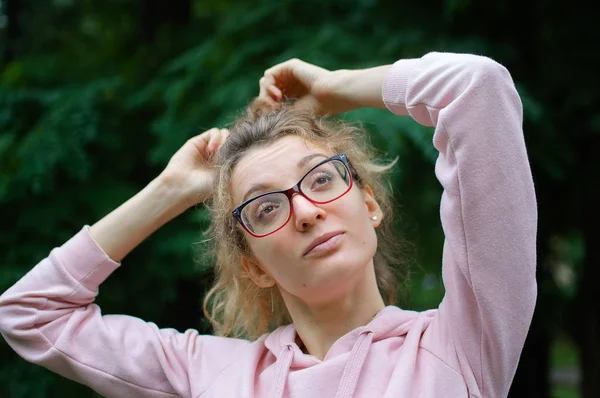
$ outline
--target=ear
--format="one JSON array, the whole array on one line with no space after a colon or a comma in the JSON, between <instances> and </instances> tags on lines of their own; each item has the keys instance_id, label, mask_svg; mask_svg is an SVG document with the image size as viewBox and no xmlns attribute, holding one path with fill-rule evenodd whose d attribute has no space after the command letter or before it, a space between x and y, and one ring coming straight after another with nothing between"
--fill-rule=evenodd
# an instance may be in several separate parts
<instances>
[{"instance_id":1,"label":"ear","mask_svg":"<svg viewBox=\"0 0 600 398\"><path fill-rule=\"evenodd\" d=\"M275 284L275 280L268 272L264 271L258 262L254 259L248 256L244 255L241 259L241 264L242 266L256 285L262 288L266 288L271 287Z\"/></svg>"},{"instance_id":2,"label":"ear","mask_svg":"<svg viewBox=\"0 0 600 398\"><path fill-rule=\"evenodd\" d=\"M382 211L376 199L370 186L366 184L362 190L363 198L365 202L367 209L369 218L370 218L374 228L378 227L382 221L383 215Z\"/></svg>"}]
</instances>

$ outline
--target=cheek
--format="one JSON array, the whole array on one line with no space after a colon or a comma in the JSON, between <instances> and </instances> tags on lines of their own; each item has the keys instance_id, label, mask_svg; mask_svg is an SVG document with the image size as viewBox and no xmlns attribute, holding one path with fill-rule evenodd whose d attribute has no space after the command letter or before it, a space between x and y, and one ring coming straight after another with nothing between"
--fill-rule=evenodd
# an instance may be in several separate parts
<instances>
[{"instance_id":1,"label":"cheek","mask_svg":"<svg viewBox=\"0 0 600 398\"><path fill-rule=\"evenodd\" d=\"M355 258L361 262L367 261L372 258L377 248L377 236L370 219L369 219L368 214L358 217L351 221L352 224L348 225L351 232L351 236L354 243L350 245L350 251Z\"/></svg>"},{"instance_id":2,"label":"cheek","mask_svg":"<svg viewBox=\"0 0 600 398\"><path fill-rule=\"evenodd\" d=\"M346 201L340 202L340 206L337 211L337 213L343 221L344 225L349 231L349 237L352 241L349 248L348 254L360 263L367 262L372 258L377 248L377 236L368 212L367 206L362 197L360 192L352 192L353 195Z\"/></svg>"},{"instance_id":3,"label":"cheek","mask_svg":"<svg viewBox=\"0 0 600 398\"><path fill-rule=\"evenodd\" d=\"M250 237L248 241L252 253L259 261L264 268L275 276L281 272L277 269L279 264L288 264L291 260L292 255L296 252L294 245L294 237L287 234L285 228L272 235L274 236L263 238L256 238Z\"/></svg>"},{"instance_id":4,"label":"cheek","mask_svg":"<svg viewBox=\"0 0 600 398\"><path fill-rule=\"evenodd\" d=\"M370 223L367 206L358 187L354 186L349 193L337 201L332 203L335 207L336 213L343 217L347 222L355 225L358 224Z\"/></svg>"},{"instance_id":5,"label":"cheek","mask_svg":"<svg viewBox=\"0 0 600 398\"><path fill-rule=\"evenodd\" d=\"M370 259L374 256L377 249L377 235L374 229L370 223L366 223L368 224L364 227L365 231L363 234L363 245L366 257Z\"/></svg>"}]
</instances>

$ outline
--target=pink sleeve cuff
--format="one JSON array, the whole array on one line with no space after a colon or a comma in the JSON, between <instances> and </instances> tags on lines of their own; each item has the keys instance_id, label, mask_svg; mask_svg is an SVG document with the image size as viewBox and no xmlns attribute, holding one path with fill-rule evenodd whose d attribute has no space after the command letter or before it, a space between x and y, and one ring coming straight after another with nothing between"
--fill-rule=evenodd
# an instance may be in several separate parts
<instances>
[{"instance_id":1,"label":"pink sleeve cuff","mask_svg":"<svg viewBox=\"0 0 600 398\"><path fill-rule=\"evenodd\" d=\"M113 271L122 264L112 260L94 240L89 233L89 226L86 225L74 236L60 247L56 254L67 272L86 288L92 291L96 291L99 285L106 280Z\"/></svg>"},{"instance_id":2,"label":"pink sleeve cuff","mask_svg":"<svg viewBox=\"0 0 600 398\"><path fill-rule=\"evenodd\" d=\"M385 104L389 110L398 115L408 115L408 111L406 109L406 100L410 75L417 69L419 59L403 59L394 63L387 73L382 88L382 97Z\"/></svg>"}]
</instances>

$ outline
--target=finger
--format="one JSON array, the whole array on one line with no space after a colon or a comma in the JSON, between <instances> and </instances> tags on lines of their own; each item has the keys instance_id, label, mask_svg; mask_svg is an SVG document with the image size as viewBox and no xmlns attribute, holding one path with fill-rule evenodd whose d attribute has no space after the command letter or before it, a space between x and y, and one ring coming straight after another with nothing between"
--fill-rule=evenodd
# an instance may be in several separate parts
<instances>
[{"instance_id":1,"label":"finger","mask_svg":"<svg viewBox=\"0 0 600 398\"><path fill-rule=\"evenodd\" d=\"M230 133L231 132L227 129L220 129L221 134L222 138L222 143L229 137Z\"/></svg>"},{"instance_id":2,"label":"finger","mask_svg":"<svg viewBox=\"0 0 600 398\"><path fill-rule=\"evenodd\" d=\"M264 76L259 79L259 96L267 96L265 83L265 78Z\"/></svg>"},{"instance_id":3,"label":"finger","mask_svg":"<svg viewBox=\"0 0 600 398\"><path fill-rule=\"evenodd\" d=\"M200 153L204 153L206 151L211 135L215 133L215 132L219 130L216 128L212 128L200 134L189 139L188 142L192 143Z\"/></svg>"},{"instance_id":4,"label":"finger","mask_svg":"<svg viewBox=\"0 0 600 398\"><path fill-rule=\"evenodd\" d=\"M275 76L272 74L265 73L263 77L259 80L259 84L264 87L266 87L270 85L275 85L276 83L276 76Z\"/></svg>"},{"instance_id":5,"label":"finger","mask_svg":"<svg viewBox=\"0 0 600 398\"><path fill-rule=\"evenodd\" d=\"M312 81L320 68L295 58L293 58L270 68L265 71L265 76L272 76L275 81L277 87L284 90L288 85L292 85L296 82L308 87Z\"/></svg>"},{"instance_id":6,"label":"finger","mask_svg":"<svg viewBox=\"0 0 600 398\"><path fill-rule=\"evenodd\" d=\"M266 91L270 97L279 102L281 101L283 97L283 93L282 92L279 88L274 85L269 85L266 87Z\"/></svg>"},{"instance_id":7,"label":"finger","mask_svg":"<svg viewBox=\"0 0 600 398\"><path fill-rule=\"evenodd\" d=\"M221 135L219 129L216 129L216 128L211 130L211 132L209 140L207 146L207 151L209 154L213 154L215 152L219 145L220 141L220 137Z\"/></svg>"},{"instance_id":8,"label":"finger","mask_svg":"<svg viewBox=\"0 0 600 398\"><path fill-rule=\"evenodd\" d=\"M270 95L276 100L281 101L286 90L294 78L291 73L291 69L294 63L290 61L285 62L277 65L266 70L263 77L260 81L262 92L260 93Z\"/></svg>"},{"instance_id":9,"label":"finger","mask_svg":"<svg viewBox=\"0 0 600 398\"><path fill-rule=\"evenodd\" d=\"M270 68L265 71L265 76L272 76L276 81L280 78L285 78L289 76L296 65L302 61L295 59L291 59L284 62L277 64Z\"/></svg>"},{"instance_id":10,"label":"finger","mask_svg":"<svg viewBox=\"0 0 600 398\"><path fill-rule=\"evenodd\" d=\"M296 58L294 58L277 65L267 70L264 75L273 75L278 83L283 83L276 86L282 88L295 82L297 82L306 87L310 88L315 80L320 75L329 71L328 70L313 64L308 63Z\"/></svg>"},{"instance_id":11,"label":"finger","mask_svg":"<svg viewBox=\"0 0 600 398\"><path fill-rule=\"evenodd\" d=\"M270 85L274 85L275 83L275 79L273 76L264 74L264 76L259 79L259 86L263 93L264 92L266 91L266 87Z\"/></svg>"},{"instance_id":12,"label":"finger","mask_svg":"<svg viewBox=\"0 0 600 398\"><path fill-rule=\"evenodd\" d=\"M260 88L259 93L259 97L270 98L274 99L276 101L281 101L282 97L282 92L275 86L276 82L275 78L270 75L264 75L259 81L259 86Z\"/></svg>"},{"instance_id":13,"label":"finger","mask_svg":"<svg viewBox=\"0 0 600 398\"><path fill-rule=\"evenodd\" d=\"M219 129L217 134L215 134L215 138L214 143L215 147L213 152L217 152L221 147L224 143L230 132L226 129Z\"/></svg>"},{"instance_id":14,"label":"finger","mask_svg":"<svg viewBox=\"0 0 600 398\"><path fill-rule=\"evenodd\" d=\"M272 84L265 85L265 89L272 95L276 98L282 98L286 91L290 88L289 86L294 83L290 77L281 75L272 78Z\"/></svg>"},{"instance_id":15,"label":"finger","mask_svg":"<svg viewBox=\"0 0 600 398\"><path fill-rule=\"evenodd\" d=\"M280 108L280 104L268 95L258 95L260 96L256 99L260 105L260 107L265 106L270 107L270 108L275 110Z\"/></svg>"}]
</instances>

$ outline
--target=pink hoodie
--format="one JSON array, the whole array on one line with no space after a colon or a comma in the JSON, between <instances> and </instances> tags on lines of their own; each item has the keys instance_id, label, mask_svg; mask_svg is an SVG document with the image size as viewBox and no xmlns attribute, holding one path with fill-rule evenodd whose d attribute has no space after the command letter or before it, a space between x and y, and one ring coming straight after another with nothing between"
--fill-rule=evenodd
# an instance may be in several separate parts
<instances>
[{"instance_id":1,"label":"pink hoodie","mask_svg":"<svg viewBox=\"0 0 600 398\"><path fill-rule=\"evenodd\" d=\"M383 86L383 98L389 109L399 115L410 115L421 124L436 127L433 142L439 152L435 172L444 189L441 201L441 219L446 238L443 251L443 277L446 294L438 309L420 313L387 306L368 324L353 330L336 341L323 361L303 353L296 344L294 325L283 326L253 342L198 334L194 329L181 333L126 315L103 315L94 301L100 284L118 267L90 237L87 226L42 261L0 297L0 329L7 342L21 357L89 386L102 395L113 397L341 397L505 397L508 392L531 320L536 298L535 257L537 214L533 184L522 131L522 105L507 69L486 57L433 52L419 59L400 60L391 67Z\"/></svg>"}]
</instances>

